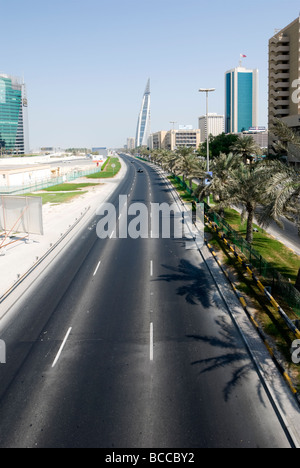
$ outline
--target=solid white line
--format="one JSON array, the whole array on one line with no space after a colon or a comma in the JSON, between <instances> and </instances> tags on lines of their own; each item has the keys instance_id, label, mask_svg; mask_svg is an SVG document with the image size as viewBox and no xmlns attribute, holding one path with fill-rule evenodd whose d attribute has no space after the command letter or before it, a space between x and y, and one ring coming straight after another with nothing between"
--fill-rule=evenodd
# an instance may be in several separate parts
<instances>
[{"instance_id":1,"label":"solid white line","mask_svg":"<svg viewBox=\"0 0 300 468\"><path fill-rule=\"evenodd\" d=\"M102 261L100 261L97 266L93 275L94 277L96 275L100 266L101 262Z\"/></svg>"},{"instance_id":2,"label":"solid white line","mask_svg":"<svg viewBox=\"0 0 300 468\"><path fill-rule=\"evenodd\" d=\"M58 361L63 350L69 336L72 330L72 327L70 327L61 346L55 359L52 365L52 368L54 368Z\"/></svg>"},{"instance_id":3,"label":"solid white line","mask_svg":"<svg viewBox=\"0 0 300 468\"><path fill-rule=\"evenodd\" d=\"M153 262L151 259L150 264L150 275L152 278L153 274Z\"/></svg>"},{"instance_id":4,"label":"solid white line","mask_svg":"<svg viewBox=\"0 0 300 468\"><path fill-rule=\"evenodd\" d=\"M153 333L153 324L151 321L150 326L150 361L153 361L154 357L154 348L153 350L154 346Z\"/></svg>"},{"instance_id":5,"label":"solid white line","mask_svg":"<svg viewBox=\"0 0 300 468\"><path fill-rule=\"evenodd\" d=\"M114 235L115 231L113 231L110 236L110 239L112 239Z\"/></svg>"}]
</instances>

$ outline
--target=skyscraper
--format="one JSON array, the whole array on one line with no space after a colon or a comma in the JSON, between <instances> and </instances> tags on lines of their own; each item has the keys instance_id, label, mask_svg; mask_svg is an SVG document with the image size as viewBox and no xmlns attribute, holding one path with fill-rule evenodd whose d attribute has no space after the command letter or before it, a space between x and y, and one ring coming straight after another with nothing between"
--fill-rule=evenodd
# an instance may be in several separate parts
<instances>
[{"instance_id":1,"label":"skyscraper","mask_svg":"<svg viewBox=\"0 0 300 468\"><path fill-rule=\"evenodd\" d=\"M150 111L151 96L150 95L150 79L149 79L144 93L142 103L141 110L139 114L137 127L136 138L136 147L143 146L148 146L148 139L150 135L151 126Z\"/></svg>"},{"instance_id":2,"label":"skyscraper","mask_svg":"<svg viewBox=\"0 0 300 468\"><path fill-rule=\"evenodd\" d=\"M0 146L3 151L11 153L25 154L29 152L28 123L27 107L28 107L26 92L26 88L23 80L15 77L3 74L0 74Z\"/></svg>"},{"instance_id":3,"label":"skyscraper","mask_svg":"<svg viewBox=\"0 0 300 468\"><path fill-rule=\"evenodd\" d=\"M225 133L238 133L243 131L247 131L250 127L258 127L258 69L250 70L242 67L238 67L225 73Z\"/></svg>"},{"instance_id":4,"label":"skyscraper","mask_svg":"<svg viewBox=\"0 0 300 468\"><path fill-rule=\"evenodd\" d=\"M300 16L290 24L280 31L276 32L274 36L269 41L269 128L271 129L276 119L280 119L292 129L298 133L300 132L300 53ZM300 152L294 148L291 147L288 152L288 158L289 162L297 167L300 167ZM278 139L270 132L269 147L270 152L273 152L273 143Z\"/></svg>"}]
</instances>

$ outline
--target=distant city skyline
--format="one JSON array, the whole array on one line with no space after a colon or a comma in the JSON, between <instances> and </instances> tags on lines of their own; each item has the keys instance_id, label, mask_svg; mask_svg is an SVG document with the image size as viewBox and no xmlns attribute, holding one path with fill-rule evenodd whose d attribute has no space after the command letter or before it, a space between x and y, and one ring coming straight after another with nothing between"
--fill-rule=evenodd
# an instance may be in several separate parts
<instances>
[{"instance_id":1,"label":"distant city skyline","mask_svg":"<svg viewBox=\"0 0 300 468\"><path fill-rule=\"evenodd\" d=\"M108 2L101 0L71 0L44 2L17 0L2 4L1 15L5 20L0 28L3 39L9 37L1 51L0 72L14 76L24 76L28 93L30 145L33 150L42 146L67 147L90 147L95 146L122 147L129 137L134 137L144 83L151 77L152 106L151 117L151 131L170 130L172 120L182 125L192 124L197 129L199 115L205 115L205 101L198 93L199 87L213 87L217 89L210 98L210 112L224 115L224 72L239 65L240 54L246 54L242 65L250 69L258 69L260 73L259 108L259 126L268 126L268 43L273 34L293 21L299 13L299 1L291 0L285 5L280 0L251 1L251 7L236 0L224 3L220 0L204 5L200 0L190 0L188 6L180 0L152 0L146 3L135 0L112 0ZM155 28L145 31L145 17L154 19L155 14Z\"/></svg>"}]
</instances>

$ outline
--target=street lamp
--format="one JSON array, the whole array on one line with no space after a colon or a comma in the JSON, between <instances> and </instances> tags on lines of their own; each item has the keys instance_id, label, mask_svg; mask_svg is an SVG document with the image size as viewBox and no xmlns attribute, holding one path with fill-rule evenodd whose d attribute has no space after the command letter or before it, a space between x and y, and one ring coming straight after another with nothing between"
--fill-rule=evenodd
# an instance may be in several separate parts
<instances>
[{"instance_id":1,"label":"street lamp","mask_svg":"<svg viewBox=\"0 0 300 468\"><path fill-rule=\"evenodd\" d=\"M207 172L209 172L210 168L209 148L209 143L208 124L208 98L209 92L214 92L215 90L215 88L203 88L199 89L199 92L205 92L206 94L206 124L207 142Z\"/></svg>"},{"instance_id":2,"label":"street lamp","mask_svg":"<svg viewBox=\"0 0 300 468\"><path fill-rule=\"evenodd\" d=\"M200 87L199 92L205 92L206 94L206 124L207 142L207 174L209 173L210 169L210 165L209 146L209 135L208 128L209 124L208 119L208 96L210 92L214 92L215 90L215 88L201 88ZM209 194L207 199L208 205L209 203Z\"/></svg>"}]
</instances>

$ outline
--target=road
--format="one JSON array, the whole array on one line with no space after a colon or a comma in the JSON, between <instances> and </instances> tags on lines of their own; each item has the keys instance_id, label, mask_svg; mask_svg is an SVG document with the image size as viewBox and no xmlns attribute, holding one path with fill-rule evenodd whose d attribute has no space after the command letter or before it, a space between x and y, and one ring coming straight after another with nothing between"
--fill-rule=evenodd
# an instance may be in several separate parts
<instances>
[{"instance_id":1,"label":"road","mask_svg":"<svg viewBox=\"0 0 300 468\"><path fill-rule=\"evenodd\" d=\"M290 442L270 402L240 335L232 321L202 258L196 250L186 250L182 239L99 239L95 229L99 216L83 229L57 263L52 264L40 278L11 309L0 329L0 337L7 344L7 364L0 366L0 447L56 447L61 448L86 447L123 448L290 447ZM128 163L127 175L109 201L118 207L119 194L129 194L131 203L173 202L172 195L164 180L154 168L139 162ZM142 166L145 172L139 174L136 169Z\"/></svg>"}]
</instances>

